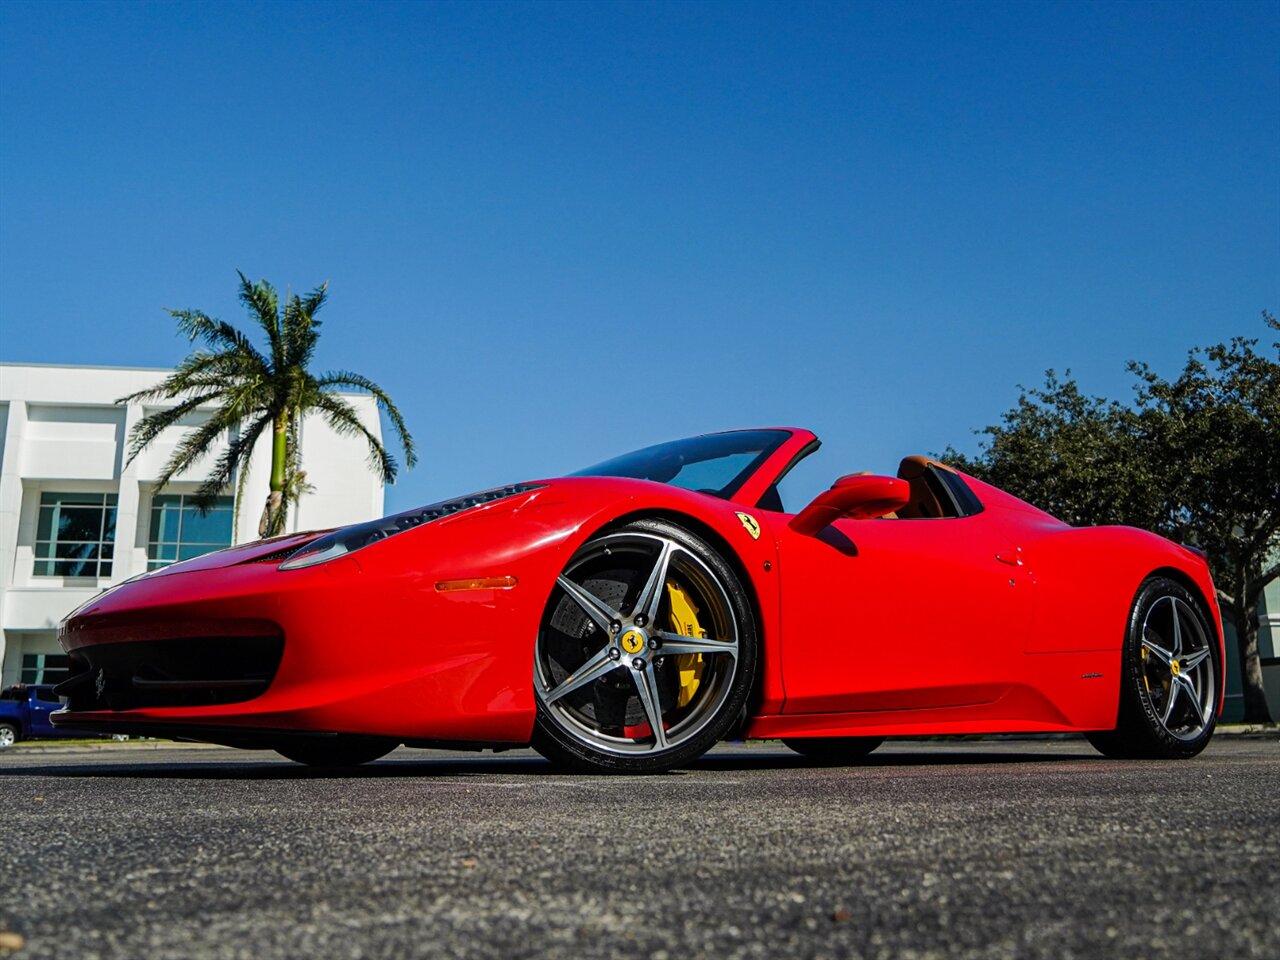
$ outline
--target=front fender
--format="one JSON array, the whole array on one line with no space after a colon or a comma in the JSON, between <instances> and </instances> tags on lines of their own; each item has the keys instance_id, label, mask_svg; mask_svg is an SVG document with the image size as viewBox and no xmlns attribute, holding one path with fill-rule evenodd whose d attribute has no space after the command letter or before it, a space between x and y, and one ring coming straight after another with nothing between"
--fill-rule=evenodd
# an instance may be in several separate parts
<instances>
[{"instance_id":1,"label":"front fender","mask_svg":"<svg viewBox=\"0 0 1280 960\"><path fill-rule=\"evenodd\" d=\"M582 478L556 481L519 509L515 528L487 530L483 517L456 529L467 530L472 543L495 542L485 558L476 557L458 576L501 575L503 555L520 557L521 628L516 648L531 666L538 625L557 578L576 551L602 530L645 517L660 517L687 527L723 553L727 562L739 572L755 606L758 622L758 659L764 712L780 710L784 697L780 660L772 652L777 650L780 630L776 539L766 512L745 510L738 504L662 484L621 479ZM510 536L500 544L503 531Z\"/></svg>"}]
</instances>

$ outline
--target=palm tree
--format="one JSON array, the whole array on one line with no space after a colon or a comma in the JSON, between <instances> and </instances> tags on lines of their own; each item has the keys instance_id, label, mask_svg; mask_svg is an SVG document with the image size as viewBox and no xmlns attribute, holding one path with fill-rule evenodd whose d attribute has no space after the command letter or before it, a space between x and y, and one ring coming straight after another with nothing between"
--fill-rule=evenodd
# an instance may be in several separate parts
<instances>
[{"instance_id":1,"label":"palm tree","mask_svg":"<svg viewBox=\"0 0 1280 960\"><path fill-rule=\"evenodd\" d=\"M259 529L260 536L276 535L283 529L288 502L307 488L297 454L297 426L306 413L319 413L338 434L361 436L368 445L370 467L384 483L394 482L399 466L380 441L361 421L351 404L333 391L350 387L372 395L389 420L402 445L407 467L416 464L413 442L400 413L385 391L366 377L345 370L315 375L308 369L318 340L320 322L314 317L326 300L327 282L305 297L288 296L282 310L275 289L263 279L252 284L241 272L239 298L267 338L269 350L262 354L241 330L196 310L168 310L191 341L204 341L165 380L151 388L124 397L116 402L170 400L179 402L144 417L131 432L129 463L166 429L202 405L217 404L213 417L188 433L167 462L154 486L156 491L208 453L226 432L231 440L194 497L198 508L207 510L239 471L242 484L254 445L265 429L272 429L270 488Z\"/></svg>"}]
</instances>

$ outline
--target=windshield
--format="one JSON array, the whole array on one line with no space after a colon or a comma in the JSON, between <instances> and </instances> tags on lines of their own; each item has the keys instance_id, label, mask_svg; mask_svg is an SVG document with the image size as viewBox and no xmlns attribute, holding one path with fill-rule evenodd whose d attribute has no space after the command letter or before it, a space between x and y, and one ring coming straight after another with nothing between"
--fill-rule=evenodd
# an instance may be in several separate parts
<instances>
[{"instance_id":1,"label":"windshield","mask_svg":"<svg viewBox=\"0 0 1280 960\"><path fill-rule=\"evenodd\" d=\"M607 476L651 480L726 498L731 497L747 479L790 435L785 430L754 430L722 433L668 442L623 455L576 472L572 476Z\"/></svg>"}]
</instances>

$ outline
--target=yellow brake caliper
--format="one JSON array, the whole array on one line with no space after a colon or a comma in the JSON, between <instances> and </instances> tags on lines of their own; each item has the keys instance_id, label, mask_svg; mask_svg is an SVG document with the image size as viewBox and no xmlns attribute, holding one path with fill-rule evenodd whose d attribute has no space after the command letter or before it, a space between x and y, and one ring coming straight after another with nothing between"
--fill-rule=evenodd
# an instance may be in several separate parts
<instances>
[{"instance_id":1,"label":"yellow brake caliper","mask_svg":"<svg viewBox=\"0 0 1280 960\"><path fill-rule=\"evenodd\" d=\"M685 591L669 581L666 585L669 601L671 630L682 635L695 638L706 638L707 634L699 625L697 609ZM679 687L676 706L681 709L691 701L699 686L704 666L704 660L702 654L682 654L675 657L679 679Z\"/></svg>"},{"instance_id":2,"label":"yellow brake caliper","mask_svg":"<svg viewBox=\"0 0 1280 960\"><path fill-rule=\"evenodd\" d=\"M1148 658L1148 652L1145 646L1140 649L1140 655L1142 662L1142 676L1145 687L1149 695L1151 692L1151 687L1146 669L1146 662ZM1169 691L1172 684L1172 677L1168 683L1161 681L1160 685L1166 697L1169 695Z\"/></svg>"}]
</instances>

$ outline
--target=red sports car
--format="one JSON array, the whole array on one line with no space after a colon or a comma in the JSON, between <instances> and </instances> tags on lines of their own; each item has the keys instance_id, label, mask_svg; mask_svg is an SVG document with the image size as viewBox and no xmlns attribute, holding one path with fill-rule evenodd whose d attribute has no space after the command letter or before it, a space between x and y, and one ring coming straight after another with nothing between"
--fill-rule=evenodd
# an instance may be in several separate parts
<instances>
[{"instance_id":1,"label":"red sports car","mask_svg":"<svg viewBox=\"0 0 1280 960\"><path fill-rule=\"evenodd\" d=\"M1191 757L1211 737L1222 696L1223 633L1209 572L1201 554L1146 532L1122 527L1076 529L1007 494L924 456L903 459L896 477L847 474L797 513L782 503L778 483L819 441L803 429L756 429L701 436L636 451L560 479L521 483L344 528L244 544L167 567L112 588L69 615L59 630L73 673L58 689L70 702L55 722L85 729L194 739L271 750L307 764L351 764L375 759L398 745L503 748L530 744L556 763L589 771L649 772L688 763L725 737L779 738L801 754L827 762L853 761L894 735L1080 730L1110 757Z\"/></svg>"}]
</instances>

